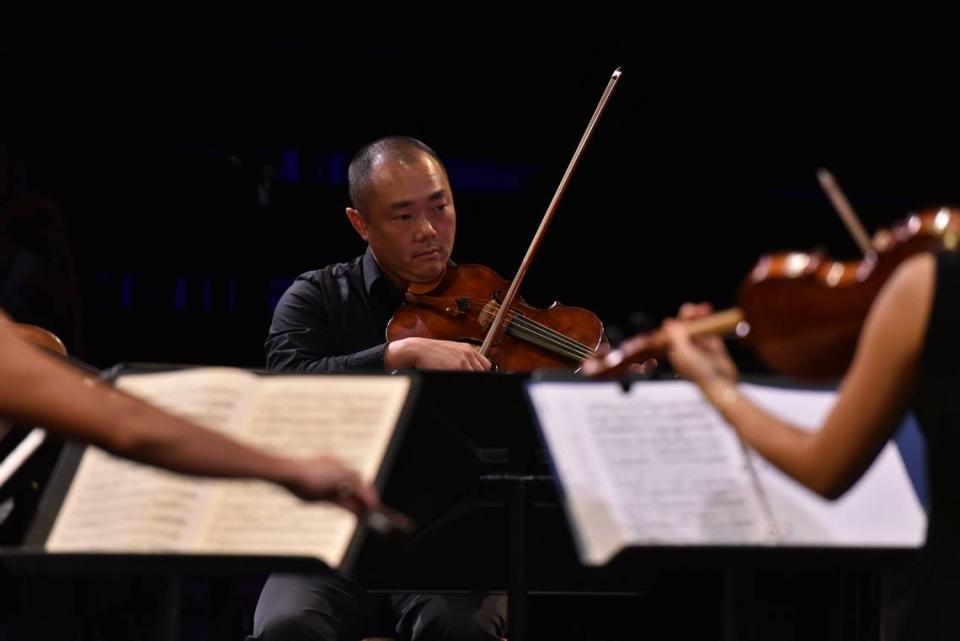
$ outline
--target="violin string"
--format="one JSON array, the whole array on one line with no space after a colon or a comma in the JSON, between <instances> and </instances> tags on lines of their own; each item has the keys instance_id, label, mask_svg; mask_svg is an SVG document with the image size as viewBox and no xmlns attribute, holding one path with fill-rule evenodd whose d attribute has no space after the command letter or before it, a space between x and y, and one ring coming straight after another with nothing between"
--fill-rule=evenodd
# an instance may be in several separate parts
<instances>
[{"instance_id":1,"label":"violin string","mask_svg":"<svg viewBox=\"0 0 960 641\"><path fill-rule=\"evenodd\" d=\"M512 333L518 337L548 350L553 351L576 361L580 362L589 356L577 351L573 351L566 347L557 344L557 341L551 337L544 337L544 335L537 332L530 331L529 328L518 327L511 327Z\"/></svg>"},{"instance_id":2,"label":"violin string","mask_svg":"<svg viewBox=\"0 0 960 641\"><path fill-rule=\"evenodd\" d=\"M582 359L597 354L585 345L569 337L523 315L511 310L509 314L511 323L522 330L527 330L530 334L547 340L561 348L566 355ZM500 304L492 300L492 306L498 309Z\"/></svg>"},{"instance_id":3,"label":"violin string","mask_svg":"<svg viewBox=\"0 0 960 641\"><path fill-rule=\"evenodd\" d=\"M596 354L596 352L585 345L523 315L511 310L508 314L512 326L516 328L520 337L555 352L577 361L581 361ZM470 303L474 308L482 310L486 303L471 298ZM489 301L494 309L499 309L499 302Z\"/></svg>"},{"instance_id":4,"label":"violin string","mask_svg":"<svg viewBox=\"0 0 960 641\"><path fill-rule=\"evenodd\" d=\"M551 343L560 345L567 353L577 357L581 360L596 354L593 350L561 333L523 316L515 314L515 318L512 322L524 331L528 331L535 336L547 338Z\"/></svg>"},{"instance_id":5,"label":"violin string","mask_svg":"<svg viewBox=\"0 0 960 641\"><path fill-rule=\"evenodd\" d=\"M535 339L540 345L569 357L581 360L595 353L587 347L554 330L511 310L509 314L511 326L524 335L520 338Z\"/></svg>"},{"instance_id":6,"label":"violin string","mask_svg":"<svg viewBox=\"0 0 960 641\"><path fill-rule=\"evenodd\" d=\"M520 338L568 358L576 362L580 362L589 357L596 356L596 352L585 345L525 316L510 309L508 316L514 334ZM486 304L490 304L495 310L501 305L495 301L486 301L474 299L468 299L468 303L472 309L482 311Z\"/></svg>"}]
</instances>

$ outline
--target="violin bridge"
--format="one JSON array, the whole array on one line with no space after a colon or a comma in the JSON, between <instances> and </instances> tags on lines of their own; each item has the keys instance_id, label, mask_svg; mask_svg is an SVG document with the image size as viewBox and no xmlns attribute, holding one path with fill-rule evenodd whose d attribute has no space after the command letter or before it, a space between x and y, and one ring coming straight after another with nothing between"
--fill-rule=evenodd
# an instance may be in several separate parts
<instances>
[{"instance_id":1,"label":"violin bridge","mask_svg":"<svg viewBox=\"0 0 960 641\"><path fill-rule=\"evenodd\" d=\"M482 328L483 327L488 327L494 320L499 309L499 305L495 301L491 301L485 304L479 316L478 320Z\"/></svg>"}]
</instances>

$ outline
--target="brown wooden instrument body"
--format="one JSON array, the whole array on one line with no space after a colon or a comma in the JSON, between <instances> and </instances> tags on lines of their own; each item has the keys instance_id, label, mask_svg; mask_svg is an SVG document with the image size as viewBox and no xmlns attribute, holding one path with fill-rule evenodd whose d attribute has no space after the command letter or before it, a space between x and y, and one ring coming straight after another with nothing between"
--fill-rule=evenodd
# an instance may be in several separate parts
<instances>
[{"instance_id":1,"label":"brown wooden instrument body","mask_svg":"<svg viewBox=\"0 0 960 641\"><path fill-rule=\"evenodd\" d=\"M33 344L46 349L62 356L68 356L66 347L59 337L47 330L33 325L15 323L11 323L12 328L16 334L25 340Z\"/></svg>"},{"instance_id":2,"label":"brown wooden instrument body","mask_svg":"<svg viewBox=\"0 0 960 641\"><path fill-rule=\"evenodd\" d=\"M33 325L15 322L2 310L0 310L0 324L7 324L17 336L25 340L62 356L68 356L66 347L60 338L52 332L43 328Z\"/></svg>"},{"instance_id":3,"label":"brown wooden instrument body","mask_svg":"<svg viewBox=\"0 0 960 641\"><path fill-rule=\"evenodd\" d=\"M392 341L412 337L481 343L510 283L486 266L465 264L450 266L437 286L425 294L407 293L405 302L394 315L387 327L387 340ZM518 301L510 309L515 314L497 340L488 356L497 369L505 371L531 371L537 369L577 369L582 361L596 350L603 341L603 324L593 313L585 309L555 303L547 309L539 309Z\"/></svg>"},{"instance_id":4,"label":"brown wooden instrument body","mask_svg":"<svg viewBox=\"0 0 960 641\"><path fill-rule=\"evenodd\" d=\"M775 370L802 380L816 381L840 378L852 361L863 324L875 298L891 275L905 260L924 251L955 250L960 246L960 210L940 206L914 214L889 230L878 232L873 239L874 252L862 260L849 262L832 261L821 252L769 254L761 258L740 287L737 298L740 308L687 322L692 336L734 332L755 349L763 361ZM609 376L624 373L628 365L661 355L668 342L661 332L630 338L617 350L586 368L590 376Z\"/></svg>"},{"instance_id":5,"label":"brown wooden instrument body","mask_svg":"<svg viewBox=\"0 0 960 641\"><path fill-rule=\"evenodd\" d=\"M816 380L840 377L845 373L853 357L864 321L875 298L894 271L907 259L922 252L957 248L960 235L960 212L943 207L912 214L906 221L875 235L873 244L876 252L859 261L849 262L832 261L821 253L802 254L786 253L762 257L739 289L738 303L750 327L745 339L772 368L799 378Z\"/></svg>"}]
</instances>

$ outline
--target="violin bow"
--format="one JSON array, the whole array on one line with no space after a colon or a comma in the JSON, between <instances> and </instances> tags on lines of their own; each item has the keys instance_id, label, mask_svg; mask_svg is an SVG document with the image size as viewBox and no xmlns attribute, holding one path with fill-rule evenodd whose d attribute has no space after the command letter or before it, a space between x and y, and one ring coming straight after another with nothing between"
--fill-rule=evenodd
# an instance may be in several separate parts
<instances>
[{"instance_id":1,"label":"violin bow","mask_svg":"<svg viewBox=\"0 0 960 641\"><path fill-rule=\"evenodd\" d=\"M817 172L817 177L820 184L834 208L846 226L849 232L865 257L870 257L876 254L865 228L838 184L831 172L824 168L820 168Z\"/></svg>"},{"instance_id":2,"label":"violin bow","mask_svg":"<svg viewBox=\"0 0 960 641\"><path fill-rule=\"evenodd\" d=\"M485 336L483 343L479 349L480 354L486 356L494 344L501 331L507 317L507 310L512 306L524 277L540 245L557 207L579 162L584 149L591 137L596 124L605 109L608 100L622 73L619 66L612 74L596 108L569 163L565 173L549 205L538 229L516 274L506 294L500 304L499 309Z\"/></svg>"}]
</instances>

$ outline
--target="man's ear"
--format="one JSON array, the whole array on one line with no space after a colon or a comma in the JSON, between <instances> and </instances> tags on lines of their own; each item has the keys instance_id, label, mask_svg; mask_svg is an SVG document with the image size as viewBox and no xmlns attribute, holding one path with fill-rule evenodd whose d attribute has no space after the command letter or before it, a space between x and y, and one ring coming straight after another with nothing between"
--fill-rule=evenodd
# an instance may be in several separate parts
<instances>
[{"instance_id":1,"label":"man's ear","mask_svg":"<svg viewBox=\"0 0 960 641\"><path fill-rule=\"evenodd\" d=\"M368 233L366 220L359 211L351 207L346 207L346 214L353 228L364 241L368 241Z\"/></svg>"}]
</instances>

